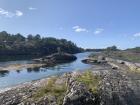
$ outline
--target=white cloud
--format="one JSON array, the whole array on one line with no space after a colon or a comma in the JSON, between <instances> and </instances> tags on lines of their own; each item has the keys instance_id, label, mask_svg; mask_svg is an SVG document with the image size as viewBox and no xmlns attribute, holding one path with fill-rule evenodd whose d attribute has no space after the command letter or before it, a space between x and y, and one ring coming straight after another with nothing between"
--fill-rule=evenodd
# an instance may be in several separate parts
<instances>
[{"instance_id":1,"label":"white cloud","mask_svg":"<svg viewBox=\"0 0 140 105\"><path fill-rule=\"evenodd\" d=\"M36 10L38 8L30 7L27 9L32 10Z\"/></svg>"},{"instance_id":2,"label":"white cloud","mask_svg":"<svg viewBox=\"0 0 140 105\"><path fill-rule=\"evenodd\" d=\"M16 11L15 15L18 16L22 16L23 14L21 11L17 10Z\"/></svg>"},{"instance_id":3,"label":"white cloud","mask_svg":"<svg viewBox=\"0 0 140 105\"><path fill-rule=\"evenodd\" d=\"M17 10L15 12L11 12L3 9L1 7L0 9L0 15L3 16L11 18L11 17L18 16L22 16L23 14L21 11Z\"/></svg>"},{"instance_id":4,"label":"white cloud","mask_svg":"<svg viewBox=\"0 0 140 105\"><path fill-rule=\"evenodd\" d=\"M0 9L0 15L7 17L13 17L14 15L14 13L8 11L1 8Z\"/></svg>"},{"instance_id":5,"label":"white cloud","mask_svg":"<svg viewBox=\"0 0 140 105\"><path fill-rule=\"evenodd\" d=\"M89 31L85 28L83 28L79 26L74 26L73 28L75 32L87 32Z\"/></svg>"},{"instance_id":6,"label":"white cloud","mask_svg":"<svg viewBox=\"0 0 140 105\"><path fill-rule=\"evenodd\" d=\"M79 26L74 26L73 29L75 29L79 28Z\"/></svg>"},{"instance_id":7,"label":"white cloud","mask_svg":"<svg viewBox=\"0 0 140 105\"><path fill-rule=\"evenodd\" d=\"M140 31L139 33L136 33L132 36L136 37L140 37Z\"/></svg>"},{"instance_id":8,"label":"white cloud","mask_svg":"<svg viewBox=\"0 0 140 105\"><path fill-rule=\"evenodd\" d=\"M105 30L101 28L97 28L94 32L95 35L96 33L96 35L101 33Z\"/></svg>"}]
</instances>

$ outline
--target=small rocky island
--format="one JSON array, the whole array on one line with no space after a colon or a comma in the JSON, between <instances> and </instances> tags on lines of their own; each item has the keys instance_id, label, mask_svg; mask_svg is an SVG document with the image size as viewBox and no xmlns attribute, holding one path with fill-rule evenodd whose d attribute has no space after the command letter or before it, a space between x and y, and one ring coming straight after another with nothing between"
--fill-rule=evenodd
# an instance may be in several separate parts
<instances>
[{"instance_id":1,"label":"small rocky island","mask_svg":"<svg viewBox=\"0 0 140 105\"><path fill-rule=\"evenodd\" d=\"M57 64L70 62L76 60L77 58L77 57L71 54L66 53L62 52L61 53L59 52L57 53L52 54L48 56L47 56L37 59L33 59L33 61L35 61L37 63L42 63L47 65L48 66L52 66Z\"/></svg>"}]
</instances>

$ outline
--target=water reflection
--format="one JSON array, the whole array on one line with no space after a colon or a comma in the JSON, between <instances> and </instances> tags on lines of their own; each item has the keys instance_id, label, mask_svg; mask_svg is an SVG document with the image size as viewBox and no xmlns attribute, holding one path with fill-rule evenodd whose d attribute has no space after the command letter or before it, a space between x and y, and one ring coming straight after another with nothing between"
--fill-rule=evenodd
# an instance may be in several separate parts
<instances>
[{"instance_id":1,"label":"water reflection","mask_svg":"<svg viewBox=\"0 0 140 105\"><path fill-rule=\"evenodd\" d=\"M40 72L40 68L36 67L34 68L27 68L27 72L29 73L34 72L38 72L36 73Z\"/></svg>"},{"instance_id":2,"label":"water reflection","mask_svg":"<svg viewBox=\"0 0 140 105\"><path fill-rule=\"evenodd\" d=\"M22 71L20 70L16 70L17 73L20 73Z\"/></svg>"},{"instance_id":3,"label":"water reflection","mask_svg":"<svg viewBox=\"0 0 140 105\"><path fill-rule=\"evenodd\" d=\"M0 71L0 77L4 77L9 74L9 71Z\"/></svg>"},{"instance_id":4,"label":"water reflection","mask_svg":"<svg viewBox=\"0 0 140 105\"><path fill-rule=\"evenodd\" d=\"M35 56L27 55L22 55L14 56L8 55L10 56L7 55L5 56L0 56L0 62L6 61L4 62L8 61L12 61L23 60L32 60L30 59L41 57L36 55Z\"/></svg>"},{"instance_id":5,"label":"water reflection","mask_svg":"<svg viewBox=\"0 0 140 105\"><path fill-rule=\"evenodd\" d=\"M37 73L41 72L45 72L49 69L50 70L54 70L58 71L68 66L64 65L66 66L62 65L57 65L55 66L49 67L45 66L41 67L27 68L27 72L30 73L34 72ZM19 70L19 72L20 72L20 71Z\"/></svg>"}]
</instances>

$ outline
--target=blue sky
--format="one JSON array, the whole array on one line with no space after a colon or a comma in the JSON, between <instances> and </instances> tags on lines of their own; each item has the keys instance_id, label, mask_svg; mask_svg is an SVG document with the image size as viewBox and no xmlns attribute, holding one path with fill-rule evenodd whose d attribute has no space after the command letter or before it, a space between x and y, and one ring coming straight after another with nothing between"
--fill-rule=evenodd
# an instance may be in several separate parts
<instances>
[{"instance_id":1,"label":"blue sky","mask_svg":"<svg viewBox=\"0 0 140 105\"><path fill-rule=\"evenodd\" d=\"M103 48L108 46L115 45L122 49L132 47L140 46L140 0L0 0L0 31L4 30L10 33L20 33L24 35L33 34L39 34L42 36L49 37L64 38L72 41L81 47L88 48Z\"/></svg>"}]
</instances>

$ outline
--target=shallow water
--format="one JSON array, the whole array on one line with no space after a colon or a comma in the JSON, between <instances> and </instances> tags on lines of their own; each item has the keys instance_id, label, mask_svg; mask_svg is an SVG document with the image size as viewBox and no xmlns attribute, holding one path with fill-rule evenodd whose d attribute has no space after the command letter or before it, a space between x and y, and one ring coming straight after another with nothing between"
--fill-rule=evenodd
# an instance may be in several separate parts
<instances>
[{"instance_id":1,"label":"shallow water","mask_svg":"<svg viewBox=\"0 0 140 105\"><path fill-rule=\"evenodd\" d=\"M82 70L87 69L91 67L91 65L82 63L81 60L88 56L91 52L87 52L83 53L75 54L77 56L77 60L73 62L70 63L60 64L53 67L42 68L30 69L24 69L16 71L15 70L11 71L6 71L0 72L0 89L6 88L12 86L22 83L30 81L39 79L50 76L55 75L59 75L63 73L72 71L77 70ZM25 60L23 61L16 61L4 62L0 62L0 66L3 66L11 64L23 64L30 63L30 61L25 61Z\"/></svg>"}]
</instances>

